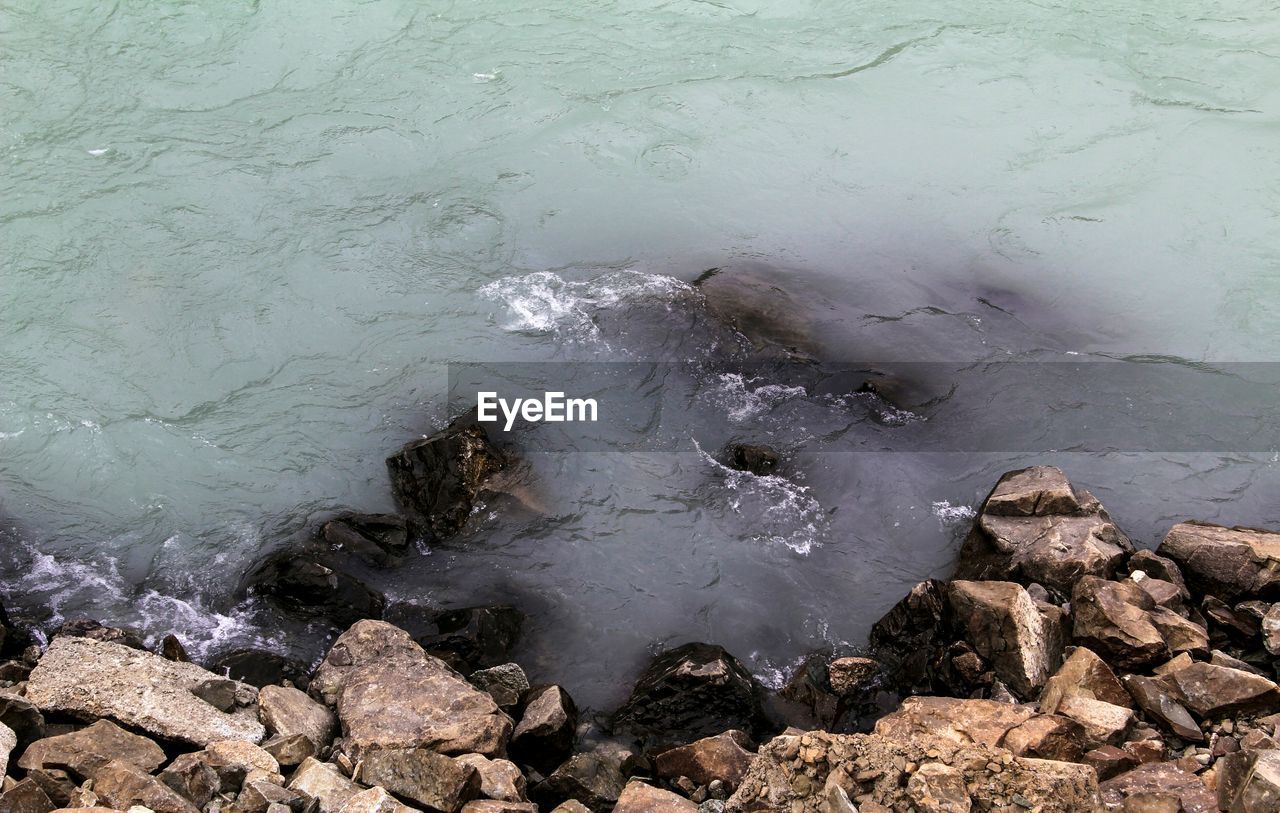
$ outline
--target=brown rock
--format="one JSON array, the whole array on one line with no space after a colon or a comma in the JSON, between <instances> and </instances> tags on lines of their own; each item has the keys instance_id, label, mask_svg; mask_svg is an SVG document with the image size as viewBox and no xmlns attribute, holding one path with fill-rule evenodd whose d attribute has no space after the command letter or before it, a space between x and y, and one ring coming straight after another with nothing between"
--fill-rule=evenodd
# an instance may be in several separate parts
<instances>
[{"instance_id":1,"label":"brown rock","mask_svg":"<svg viewBox=\"0 0 1280 813\"><path fill-rule=\"evenodd\" d=\"M554 770L572 751L578 719L577 707L567 692L559 686L551 685L532 690L527 697L524 712L511 737L510 750L513 759L545 773Z\"/></svg>"},{"instance_id":2,"label":"brown rock","mask_svg":"<svg viewBox=\"0 0 1280 813\"><path fill-rule=\"evenodd\" d=\"M655 759L656 775L670 780L684 775L699 785L706 785L718 779L734 791L756 757L749 738L743 732L729 731L722 734L698 740L692 743L662 752Z\"/></svg>"},{"instance_id":3,"label":"brown rock","mask_svg":"<svg viewBox=\"0 0 1280 813\"><path fill-rule=\"evenodd\" d=\"M918 808L936 813L970 813L973 804L963 774L959 769L937 762L930 762L921 766L911 776L907 784L907 795Z\"/></svg>"},{"instance_id":4,"label":"brown rock","mask_svg":"<svg viewBox=\"0 0 1280 813\"><path fill-rule=\"evenodd\" d=\"M1127 669L1139 669L1169 658L1170 652L1163 636L1152 621L1151 612L1156 606L1150 597L1132 581L1114 582L1087 575L1077 583L1072 598L1075 641L1088 647L1112 665Z\"/></svg>"},{"instance_id":5,"label":"brown rock","mask_svg":"<svg viewBox=\"0 0 1280 813\"><path fill-rule=\"evenodd\" d=\"M1265 650L1272 655L1280 655L1280 601L1272 605L1261 621L1261 629Z\"/></svg>"},{"instance_id":6,"label":"brown rock","mask_svg":"<svg viewBox=\"0 0 1280 813\"><path fill-rule=\"evenodd\" d=\"M595 753L580 753L572 756L541 782L530 789L530 796L546 809L574 799L596 813L607 813L616 803L625 785L619 763Z\"/></svg>"},{"instance_id":7,"label":"brown rock","mask_svg":"<svg viewBox=\"0 0 1280 813\"><path fill-rule=\"evenodd\" d=\"M306 759L314 756L318 753L313 741L303 734L295 734L288 736L276 736L264 742L262 746L280 765L291 767L299 765Z\"/></svg>"},{"instance_id":8,"label":"brown rock","mask_svg":"<svg viewBox=\"0 0 1280 813\"><path fill-rule=\"evenodd\" d=\"M1057 714L1075 721L1083 727L1085 734L1085 741L1090 747L1106 744L1114 745L1121 742L1135 721L1135 715L1132 709L1098 700L1079 694L1065 696L1058 705Z\"/></svg>"},{"instance_id":9,"label":"brown rock","mask_svg":"<svg viewBox=\"0 0 1280 813\"><path fill-rule=\"evenodd\" d=\"M455 758L458 762L474 767L480 776L480 794L488 799L509 802L526 802L527 779L515 764L505 759L490 759L478 754L467 754Z\"/></svg>"},{"instance_id":10,"label":"brown rock","mask_svg":"<svg viewBox=\"0 0 1280 813\"><path fill-rule=\"evenodd\" d=\"M1280 709L1280 687L1263 677L1245 671L1204 663L1195 663L1182 669L1165 674L1160 680L1174 698L1193 713L1203 718L1234 713L1253 712L1270 713Z\"/></svg>"},{"instance_id":11,"label":"brown rock","mask_svg":"<svg viewBox=\"0 0 1280 813\"><path fill-rule=\"evenodd\" d=\"M57 768L71 771L84 778L93 778L97 770L114 760L128 763L147 773L152 772L166 761L165 752L152 740L126 731L108 720L101 720L85 728L66 734L46 738L33 743L23 754L17 764L27 771L38 768Z\"/></svg>"},{"instance_id":12,"label":"brown rock","mask_svg":"<svg viewBox=\"0 0 1280 813\"><path fill-rule=\"evenodd\" d=\"M355 780L371 786L380 786L399 797L445 813L455 813L467 802L478 797L481 789L481 778L476 768L427 749L417 748L367 749L356 766Z\"/></svg>"},{"instance_id":13,"label":"brown rock","mask_svg":"<svg viewBox=\"0 0 1280 813\"><path fill-rule=\"evenodd\" d=\"M287 787L292 790L298 791L317 800L320 813L338 813L347 801L365 788L353 782L345 776L333 765L312 758L303 762L289 780Z\"/></svg>"},{"instance_id":14,"label":"brown rock","mask_svg":"<svg viewBox=\"0 0 1280 813\"><path fill-rule=\"evenodd\" d=\"M1184 522L1172 527L1156 552L1177 562L1189 584L1199 592L1212 594L1224 599L1257 598L1274 601L1280 598L1280 534L1258 529L1222 526L1198 522Z\"/></svg>"},{"instance_id":15,"label":"brown rock","mask_svg":"<svg viewBox=\"0 0 1280 813\"><path fill-rule=\"evenodd\" d=\"M1202 626L1187 619L1164 607L1155 607L1149 614L1152 623L1159 632L1172 654L1188 653L1201 658L1209 654L1209 638L1207 630Z\"/></svg>"},{"instance_id":16,"label":"brown rock","mask_svg":"<svg viewBox=\"0 0 1280 813\"><path fill-rule=\"evenodd\" d=\"M117 810L126 810L135 805L140 805L158 813L199 813L198 809L188 800L161 782L130 763L113 761L95 771L93 790L100 798Z\"/></svg>"},{"instance_id":17,"label":"brown rock","mask_svg":"<svg viewBox=\"0 0 1280 813\"><path fill-rule=\"evenodd\" d=\"M1127 537L1116 527L1102 505L1086 491L1077 491L1057 467L1035 467L1004 474L984 503L978 517L961 550L957 578L976 580L1008 578L1023 584L1035 582L1067 596L1083 574L1110 578L1133 548Z\"/></svg>"},{"instance_id":18,"label":"brown rock","mask_svg":"<svg viewBox=\"0 0 1280 813\"><path fill-rule=\"evenodd\" d=\"M1238 752L1228 755L1218 763L1217 801L1220 808L1231 813L1272 813L1280 810L1280 750L1251 750Z\"/></svg>"},{"instance_id":19,"label":"brown rock","mask_svg":"<svg viewBox=\"0 0 1280 813\"><path fill-rule=\"evenodd\" d=\"M1104 745L1086 753L1081 761L1094 768L1098 775L1100 781L1104 781L1138 766L1138 761L1132 754L1121 749L1110 745Z\"/></svg>"},{"instance_id":20,"label":"brown rock","mask_svg":"<svg viewBox=\"0 0 1280 813\"><path fill-rule=\"evenodd\" d=\"M1082 696L1119 706L1132 707L1130 696L1107 664L1088 648L1080 646L1074 648L1061 667L1049 680L1041 697L1039 706L1041 713L1056 713L1063 698L1072 695Z\"/></svg>"},{"instance_id":21,"label":"brown rock","mask_svg":"<svg viewBox=\"0 0 1280 813\"><path fill-rule=\"evenodd\" d=\"M964 628L964 638L980 656L991 664L996 674L1017 695L1027 699L1038 695L1050 675L1061 661L1061 640L1046 629L1046 621L1025 589L1016 583L993 581L981 582L958 580L949 585L949 600L959 622Z\"/></svg>"},{"instance_id":22,"label":"brown rock","mask_svg":"<svg viewBox=\"0 0 1280 813\"><path fill-rule=\"evenodd\" d=\"M853 697L871 687L881 669L881 665L873 659L861 657L843 657L832 660L828 668L828 679L831 690L837 695L844 697Z\"/></svg>"},{"instance_id":23,"label":"brown rock","mask_svg":"<svg viewBox=\"0 0 1280 813\"><path fill-rule=\"evenodd\" d=\"M0 795L0 813L48 813L56 807L38 783L32 779L28 778L20 781Z\"/></svg>"},{"instance_id":24,"label":"brown rock","mask_svg":"<svg viewBox=\"0 0 1280 813\"><path fill-rule=\"evenodd\" d=\"M296 688L272 685L259 689L259 718L270 734L285 737L300 734L308 738L314 746L314 750L318 753L332 742L337 723L332 711Z\"/></svg>"},{"instance_id":25,"label":"brown rock","mask_svg":"<svg viewBox=\"0 0 1280 813\"><path fill-rule=\"evenodd\" d=\"M1202 731L1185 707L1179 703L1160 680L1137 675L1129 675L1124 678L1123 682L1137 705L1153 720L1159 723L1176 736L1194 742L1200 742L1204 740Z\"/></svg>"},{"instance_id":26,"label":"brown rock","mask_svg":"<svg viewBox=\"0 0 1280 813\"><path fill-rule=\"evenodd\" d=\"M1066 761L1079 761L1091 743L1083 726L1074 720L1058 715L1035 715L1021 724L1010 729L999 742L1000 746L1019 756Z\"/></svg>"},{"instance_id":27,"label":"brown rock","mask_svg":"<svg viewBox=\"0 0 1280 813\"><path fill-rule=\"evenodd\" d=\"M340 808L339 813L414 813L414 809L402 804L384 789L380 787L373 787L359 792L349 798Z\"/></svg>"},{"instance_id":28,"label":"brown rock","mask_svg":"<svg viewBox=\"0 0 1280 813\"><path fill-rule=\"evenodd\" d=\"M348 740L356 750L367 748L426 748L447 754L475 752L490 755L502 754L513 726L510 718L500 711L490 695L476 689L443 662L425 653L407 633L383 622L367 620L356 623L337 640L316 673L310 688L312 694L336 705Z\"/></svg>"},{"instance_id":29,"label":"brown rock","mask_svg":"<svg viewBox=\"0 0 1280 813\"><path fill-rule=\"evenodd\" d=\"M1112 809L1123 806L1124 811L1161 810L1156 805L1178 804L1172 810L1187 813L1216 813L1217 807L1214 796L1195 775L1181 770L1170 763L1154 763L1141 766L1104 782L1099 787L1103 801Z\"/></svg>"},{"instance_id":30,"label":"brown rock","mask_svg":"<svg viewBox=\"0 0 1280 813\"><path fill-rule=\"evenodd\" d=\"M697 813L699 807L689 800L668 791L662 790L637 780L633 780L627 784L614 808L614 813Z\"/></svg>"},{"instance_id":31,"label":"brown rock","mask_svg":"<svg viewBox=\"0 0 1280 813\"><path fill-rule=\"evenodd\" d=\"M514 802L485 799L472 801L463 806L462 813L538 813L538 805L527 802Z\"/></svg>"}]
</instances>

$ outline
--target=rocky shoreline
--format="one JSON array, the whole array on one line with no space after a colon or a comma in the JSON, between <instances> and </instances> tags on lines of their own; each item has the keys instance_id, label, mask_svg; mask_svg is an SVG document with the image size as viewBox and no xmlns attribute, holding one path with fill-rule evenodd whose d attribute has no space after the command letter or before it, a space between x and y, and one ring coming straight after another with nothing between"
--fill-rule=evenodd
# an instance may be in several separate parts
<instances>
[{"instance_id":1,"label":"rocky shoreline","mask_svg":"<svg viewBox=\"0 0 1280 813\"><path fill-rule=\"evenodd\" d=\"M0 813L48 813L55 810L179 813L518 813L749 813L907 813L1126 811L1130 813L1277 813L1280 800L1280 533L1191 522L1176 524L1155 551L1137 550L1098 500L1049 466L1006 473L980 507L951 581L922 581L875 625L866 652L853 658L814 654L779 692L768 692L731 653L711 643L686 644L658 655L639 678L625 704L608 715L581 714L564 687L533 685L507 654L520 632L520 611L504 605L460 608L425 619L388 617L384 597L343 570L345 557L392 568L422 543L449 537L461 528L479 495L516 462L475 424L463 421L406 447L387 461L400 515L347 514L328 521L308 547L275 554L253 568L244 586L288 611L345 628L315 669L262 652L242 651L201 666L190 662L180 641L169 635L151 652L136 633L86 620L65 623L43 648L4 616L0 641ZM766 476L777 462L764 447L741 447L727 455L736 467Z\"/></svg>"}]
</instances>

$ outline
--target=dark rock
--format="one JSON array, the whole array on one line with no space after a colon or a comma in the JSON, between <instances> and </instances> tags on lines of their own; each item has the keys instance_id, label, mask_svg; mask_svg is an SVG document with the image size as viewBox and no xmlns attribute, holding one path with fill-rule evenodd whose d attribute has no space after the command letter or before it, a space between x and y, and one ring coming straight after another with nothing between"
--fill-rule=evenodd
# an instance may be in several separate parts
<instances>
[{"instance_id":1,"label":"dark rock","mask_svg":"<svg viewBox=\"0 0 1280 813\"><path fill-rule=\"evenodd\" d=\"M55 805L37 782L33 779L27 778L18 782L0 796L0 813L47 813L55 809Z\"/></svg>"},{"instance_id":2,"label":"dark rock","mask_svg":"<svg viewBox=\"0 0 1280 813\"><path fill-rule=\"evenodd\" d=\"M249 579L252 591L268 597L286 609L306 616L326 618L337 626L344 628L364 618L381 619L385 606L385 596L354 577L334 569L310 554L285 551L271 555L253 571Z\"/></svg>"},{"instance_id":3,"label":"dark rock","mask_svg":"<svg viewBox=\"0 0 1280 813\"><path fill-rule=\"evenodd\" d=\"M0 692L0 723L11 729L17 737L17 750L26 749L31 743L46 737L46 726L44 716L36 706L23 697L5 692Z\"/></svg>"},{"instance_id":4,"label":"dark rock","mask_svg":"<svg viewBox=\"0 0 1280 813\"><path fill-rule=\"evenodd\" d=\"M408 748L404 749L370 749L363 754L353 778L369 786L379 786L408 802L446 813L455 813L467 802L480 796L481 777L475 767L425 749Z\"/></svg>"},{"instance_id":5,"label":"dark rock","mask_svg":"<svg viewBox=\"0 0 1280 813\"><path fill-rule=\"evenodd\" d=\"M209 663L208 669L214 673L226 675L230 678L259 688L289 682L305 691L309 678L310 669L307 664L300 660L264 650L246 648L231 651L219 656Z\"/></svg>"},{"instance_id":6,"label":"dark rock","mask_svg":"<svg viewBox=\"0 0 1280 813\"><path fill-rule=\"evenodd\" d=\"M699 785L707 785L716 780L723 782L731 793L737 788L756 757L754 745L748 736L738 731L728 731L713 737L703 738L692 743L662 752L654 759L657 776L668 779L674 779L684 775Z\"/></svg>"},{"instance_id":7,"label":"dark rock","mask_svg":"<svg viewBox=\"0 0 1280 813\"><path fill-rule=\"evenodd\" d=\"M658 656L642 674L626 704L613 715L612 724L615 731L626 731L644 740L651 746L676 745L731 729L741 730L758 740L770 727L761 707L762 688L740 662L720 646L692 642Z\"/></svg>"},{"instance_id":8,"label":"dark rock","mask_svg":"<svg viewBox=\"0 0 1280 813\"><path fill-rule=\"evenodd\" d=\"M182 643L174 634L166 634L162 639L157 653L169 660L179 662L190 662L191 660Z\"/></svg>"},{"instance_id":9,"label":"dark rock","mask_svg":"<svg viewBox=\"0 0 1280 813\"><path fill-rule=\"evenodd\" d=\"M542 781L530 789L530 797L544 809L551 809L569 800L576 800L595 813L608 813L616 803L623 790L625 782L618 764L614 761L592 753L580 753L571 757Z\"/></svg>"},{"instance_id":10,"label":"dark rock","mask_svg":"<svg viewBox=\"0 0 1280 813\"><path fill-rule=\"evenodd\" d=\"M531 688L527 677L519 664L507 663L472 672L468 679L475 687L490 694L499 707L506 711L511 712L518 706L522 697Z\"/></svg>"},{"instance_id":11,"label":"dark rock","mask_svg":"<svg viewBox=\"0 0 1280 813\"><path fill-rule=\"evenodd\" d=\"M1126 811L1171 810L1183 813L1217 813L1217 805L1214 796L1197 776L1182 770L1170 763L1151 763L1121 774L1100 784L1099 789L1102 799L1109 809L1122 809ZM1156 805L1172 805L1163 808Z\"/></svg>"},{"instance_id":12,"label":"dark rock","mask_svg":"<svg viewBox=\"0 0 1280 813\"><path fill-rule=\"evenodd\" d=\"M1137 675L1128 675L1123 679L1123 683L1137 705L1153 720L1159 723L1176 736L1189 741L1200 742L1204 740L1204 735L1186 708L1179 703L1159 680Z\"/></svg>"},{"instance_id":13,"label":"dark rock","mask_svg":"<svg viewBox=\"0 0 1280 813\"><path fill-rule=\"evenodd\" d=\"M771 475L776 469L780 461L780 457L775 450L767 446L744 444L732 444L727 451L728 464L731 468L761 476Z\"/></svg>"},{"instance_id":14,"label":"dark rock","mask_svg":"<svg viewBox=\"0 0 1280 813\"><path fill-rule=\"evenodd\" d=\"M1036 467L1005 473L984 502L973 527L962 547L956 578L978 581L996 579L1016 581L1022 584L1038 583L1063 596L1070 595L1077 580L1086 575L1110 578L1133 550L1131 541L1117 528L1102 505L1088 491L1077 491L1057 467Z\"/></svg>"},{"instance_id":15,"label":"dark rock","mask_svg":"<svg viewBox=\"0 0 1280 813\"><path fill-rule=\"evenodd\" d=\"M212 678L203 681L191 689L191 693L223 712L230 712L235 708L237 686L236 682L229 679Z\"/></svg>"},{"instance_id":16,"label":"dark rock","mask_svg":"<svg viewBox=\"0 0 1280 813\"><path fill-rule=\"evenodd\" d=\"M171 789L193 803L196 807L204 808L223 788L222 778L210 764L190 754L181 754L156 777ZM228 786L227 791L234 790Z\"/></svg>"},{"instance_id":17,"label":"dark rock","mask_svg":"<svg viewBox=\"0 0 1280 813\"><path fill-rule=\"evenodd\" d=\"M121 644L130 648L146 651L147 647L141 633L133 629L105 626L96 620L83 618L66 621L53 635L57 636L80 637Z\"/></svg>"},{"instance_id":18,"label":"dark rock","mask_svg":"<svg viewBox=\"0 0 1280 813\"><path fill-rule=\"evenodd\" d=\"M946 649L949 637L946 631L950 624L950 611L945 583L936 580L928 580L917 585L872 627L869 640L876 659L885 665L885 677L905 694L929 694L946 684L940 653Z\"/></svg>"},{"instance_id":19,"label":"dark rock","mask_svg":"<svg viewBox=\"0 0 1280 813\"><path fill-rule=\"evenodd\" d=\"M93 778L99 769L114 760L124 761L146 772L153 771L165 762L166 757L163 750L151 739L127 731L107 720L101 720L85 728L69 733L38 740L28 747L18 761L18 766L29 771L40 768L68 770L83 778Z\"/></svg>"},{"instance_id":20,"label":"dark rock","mask_svg":"<svg viewBox=\"0 0 1280 813\"><path fill-rule=\"evenodd\" d=\"M1280 534L1258 529L1222 526L1198 522L1184 522L1172 527L1156 552L1177 562L1188 583L1196 592L1210 594L1229 601L1245 598L1275 601L1280 599Z\"/></svg>"},{"instance_id":21,"label":"dark rock","mask_svg":"<svg viewBox=\"0 0 1280 813\"><path fill-rule=\"evenodd\" d=\"M1201 603L1201 609L1207 619L1237 641L1249 643L1261 633L1261 620L1244 613L1238 613L1229 605L1213 596L1206 596Z\"/></svg>"},{"instance_id":22,"label":"dark rock","mask_svg":"<svg viewBox=\"0 0 1280 813\"><path fill-rule=\"evenodd\" d=\"M516 762L531 766L544 774L552 771L572 752L578 720L577 708L569 694L559 686L552 685L531 690L526 697L524 713L513 732L509 747L510 754Z\"/></svg>"},{"instance_id":23,"label":"dark rock","mask_svg":"<svg viewBox=\"0 0 1280 813\"><path fill-rule=\"evenodd\" d=\"M1149 550L1143 549L1135 552L1128 558L1128 569L1130 573L1140 571L1152 578L1174 584L1178 587L1184 600L1190 597L1183 575L1176 562L1171 559L1157 554Z\"/></svg>"},{"instance_id":24,"label":"dark rock","mask_svg":"<svg viewBox=\"0 0 1280 813\"><path fill-rule=\"evenodd\" d=\"M1094 768L1100 781L1104 781L1138 766L1138 762L1131 754L1116 747L1108 745L1103 745L1084 754L1082 761Z\"/></svg>"},{"instance_id":25,"label":"dark rock","mask_svg":"<svg viewBox=\"0 0 1280 813\"><path fill-rule=\"evenodd\" d=\"M412 542L422 534L407 518L394 514L369 514L351 513L336 517L326 522L321 529L321 536L333 549L353 554L368 564L378 566L392 566L403 560L410 553Z\"/></svg>"},{"instance_id":26,"label":"dark rock","mask_svg":"<svg viewBox=\"0 0 1280 813\"><path fill-rule=\"evenodd\" d=\"M1237 813L1269 813L1280 809L1280 750L1248 750L1230 754L1220 761L1217 777L1217 802L1221 810Z\"/></svg>"},{"instance_id":27,"label":"dark rock","mask_svg":"<svg viewBox=\"0 0 1280 813\"><path fill-rule=\"evenodd\" d=\"M524 614L510 605L495 604L444 611L434 614L429 619L435 631L414 636L428 652L464 672L498 665L508 661L510 651L518 639L524 622Z\"/></svg>"},{"instance_id":28,"label":"dark rock","mask_svg":"<svg viewBox=\"0 0 1280 813\"><path fill-rule=\"evenodd\" d=\"M452 536L464 525L486 480L507 465L506 457L491 444L484 429L479 424L456 421L450 427L427 438L409 443L386 461L395 498L405 513L423 522L432 533L441 538Z\"/></svg>"},{"instance_id":29,"label":"dark rock","mask_svg":"<svg viewBox=\"0 0 1280 813\"><path fill-rule=\"evenodd\" d=\"M828 729L834 727L842 706L841 698L832 691L829 680L829 655L822 653L815 653L806 658L779 693L781 697L804 706L813 716L812 722L818 727Z\"/></svg>"}]
</instances>

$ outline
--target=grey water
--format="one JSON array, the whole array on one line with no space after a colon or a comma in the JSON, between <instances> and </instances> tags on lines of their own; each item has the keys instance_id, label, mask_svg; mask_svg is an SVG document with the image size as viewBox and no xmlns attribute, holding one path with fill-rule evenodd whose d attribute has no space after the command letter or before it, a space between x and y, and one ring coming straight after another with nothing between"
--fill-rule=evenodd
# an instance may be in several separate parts
<instances>
[{"instance_id":1,"label":"grey water","mask_svg":"<svg viewBox=\"0 0 1280 813\"><path fill-rule=\"evenodd\" d=\"M200 658L250 644L314 659L335 631L289 621L235 590L241 573L264 552L295 543L332 512L393 510L383 458L449 420L449 364L693 362L689 377L642 391L591 437L516 432L529 446L520 494L486 501L462 534L393 571L362 573L402 611L509 600L531 614L515 656L537 679L564 683L583 706L611 707L655 649L693 639L720 642L775 684L809 650L858 647L871 623L919 579L948 573L973 509L1003 470L1052 462L1095 493L1138 544L1153 545L1180 518L1280 527L1279 477L1269 414L1244 414L1231 394L1242 364L1276 362L1280 348L1280 20L1273 3L956 2L704 1L77 3L0 1L0 514L4 517L3 600L21 620L47 628L75 615L180 636ZM865 439L957 431L1007 415L1026 428L1044 408L1033 376L976 383L964 363L1163 364L1202 371L1194 437L1166 444L917 446ZM796 339L817 362L956 363L945 380L904 381L905 405L820 396L788 375L762 375L751 318L728 330L716 305L745 291L750 308L772 310L764 339ZM731 439L774 443L787 458L778 476L760 478L724 469L718 452ZM1140 382L1130 392L1082 384L1044 417L1150 401ZM1240 420L1261 421L1258 444L1240 441Z\"/></svg>"}]
</instances>

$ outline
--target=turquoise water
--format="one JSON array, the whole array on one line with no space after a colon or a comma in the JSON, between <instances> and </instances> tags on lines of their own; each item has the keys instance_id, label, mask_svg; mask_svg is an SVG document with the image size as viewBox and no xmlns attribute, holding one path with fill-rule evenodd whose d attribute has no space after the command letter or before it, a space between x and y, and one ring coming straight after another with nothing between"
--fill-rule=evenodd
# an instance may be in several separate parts
<instances>
[{"instance_id":1,"label":"turquoise water","mask_svg":"<svg viewBox=\"0 0 1280 813\"><path fill-rule=\"evenodd\" d=\"M0 3L0 508L18 531L8 553L8 601L36 622L84 612L158 633L176 627L203 654L254 641L312 656L328 630L279 628L267 612L236 597L232 584L248 562L336 508L391 509L383 457L443 421L446 362L687 357L700 345L681 313L701 303L687 284L709 267L749 267L786 291L831 358L922 360L1157 354L1196 361L1273 361L1280 349L1280 20L1271 4L1091 3L571 2ZM514 597L535 613L521 657L592 704L608 704L651 646L695 638L719 639L767 675L815 646L852 644L909 583L948 568L965 514L1004 469L1046 459L1013 453L955 457L822 455L831 433L791 431L838 421L813 404L801 422L777 393L712 377L702 385L737 401L687 433L711 452L726 438L767 436L795 458L780 482L737 481L698 453L540 456L530 478L543 492L533 515L495 506L464 539L378 581L395 600L435 606ZM1269 456L1124 454L1056 457L1145 543L1182 516L1279 525Z\"/></svg>"}]
</instances>

